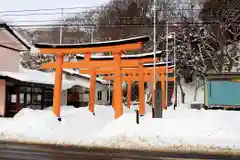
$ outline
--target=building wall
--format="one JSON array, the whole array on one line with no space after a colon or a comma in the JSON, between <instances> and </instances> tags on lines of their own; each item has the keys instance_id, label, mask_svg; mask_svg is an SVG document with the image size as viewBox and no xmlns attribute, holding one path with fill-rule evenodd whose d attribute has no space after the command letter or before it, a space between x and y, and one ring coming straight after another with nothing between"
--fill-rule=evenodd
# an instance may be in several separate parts
<instances>
[{"instance_id":1,"label":"building wall","mask_svg":"<svg viewBox=\"0 0 240 160\"><path fill-rule=\"evenodd\" d=\"M6 84L5 80L0 80L0 116L5 116L5 106L6 92Z\"/></svg>"},{"instance_id":2,"label":"building wall","mask_svg":"<svg viewBox=\"0 0 240 160\"><path fill-rule=\"evenodd\" d=\"M67 98L68 94L67 90L65 90L63 91L62 92L61 105L67 105Z\"/></svg>"},{"instance_id":3,"label":"building wall","mask_svg":"<svg viewBox=\"0 0 240 160\"><path fill-rule=\"evenodd\" d=\"M19 52L12 50L6 48L0 47L0 71L8 71L15 72L19 71L20 57L20 52ZM21 43L14 38L9 32L4 29L1 29L0 32L0 39L1 45L3 45L12 48L20 50L24 49Z\"/></svg>"},{"instance_id":4,"label":"building wall","mask_svg":"<svg viewBox=\"0 0 240 160\"><path fill-rule=\"evenodd\" d=\"M209 80L207 83L208 101L208 105L212 105L227 106L240 106L239 92L240 88L240 83L238 82L232 82L230 79L229 81L223 80Z\"/></svg>"},{"instance_id":5,"label":"building wall","mask_svg":"<svg viewBox=\"0 0 240 160\"><path fill-rule=\"evenodd\" d=\"M76 77L78 76L73 76L69 74L64 73L63 75L63 79L64 77L65 79L79 82L79 86L85 87L86 88L90 88L90 80L84 78Z\"/></svg>"},{"instance_id":6,"label":"building wall","mask_svg":"<svg viewBox=\"0 0 240 160\"><path fill-rule=\"evenodd\" d=\"M107 88L109 86L97 83L96 87L95 96L95 103L98 104L103 104L103 105L107 104L107 91L108 93ZM87 88L90 88L90 79L81 78L76 76L71 76L73 75L67 74L65 73L63 77L69 80L71 80L78 81L80 86ZM100 102L98 99L98 92L101 91L102 93L102 99Z\"/></svg>"},{"instance_id":7,"label":"building wall","mask_svg":"<svg viewBox=\"0 0 240 160\"><path fill-rule=\"evenodd\" d=\"M20 53L15 51L0 47L0 71L4 71L17 72L19 71L20 59Z\"/></svg>"},{"instance_id":8,"label":"building wall","mask_svg":"<svg viewBox=\"0 0 240 160\"><path fill-rule=\"evenodd\" d=\"M107 100L107 94L108 90L107 87L109 86L101 84L97 84L96 87L95 96L96 94L95 99L95 103L98 104L102 105L106 105L108 101ZM102 98L99 102L98 98L98 92L102 92Z\"/></svg>"}]
</instances>

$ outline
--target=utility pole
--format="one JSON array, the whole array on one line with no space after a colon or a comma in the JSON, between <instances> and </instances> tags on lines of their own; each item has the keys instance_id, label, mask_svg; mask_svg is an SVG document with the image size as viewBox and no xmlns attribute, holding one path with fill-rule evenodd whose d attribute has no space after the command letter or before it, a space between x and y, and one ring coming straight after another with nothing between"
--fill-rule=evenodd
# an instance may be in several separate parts
<instances>
[{"instance_id":1,"label":"utility pole","mask_svg":"<svg viewBox=\"0 0 240 160\"><path fill-rule=\"evenodd\" d=\"M110 106L111 96L111 81L109 79L109 87L108 94L109 92L108 97L108 102Z\"/></svg>"},{"instance_id":2,"label":"utility pole","mask_svg":"<svg viewBox=\"0 0 240 160\"><path fill-rule=\"evenodd\" d=\"M153 91L152 95L153 93L152 97L153 101L152 102L152 111L154 115L154 111L156 107L155 105L156 97L156 0L154 0L153 9L154 14L153 15L153 22L154 20L153 30L154 34L153 32L153 40L154 48L153 46L154 60L154 64L153 68L154 66L153 73L154 71L153 76ZM155 117L155 115L152 116Z\"/></svg>"},{"instance_id":3,"label":"utility pole","mask_svg":"<svg viewBox=\"0 0 240 160\"><path fill-rule=\"evenodd\" d=\"M60 44L64 43L63 42L63 8L61 8L61 18L60 31Z\"/></svg>"},{"instance_id":4,"label":"utility pole","mask_svg":"<svg viewBox=\"0 0 240 160\"><path fill-rule=\"evenodd\" d=\"M94 26L92 26L91 29L91 43L95 42L94 41Z\"/></svg>"},{"instance_id":5,"label":"utility pole","mask_svg":"<svg viewBox=\"0 0 240 160\"><path fill-rule=\"evenodd\" d=\"M175 52L173 54L174 58L173 56L174 62L174 109L175 111L175 107L177 106L177 86L176 82L177 84L176 79L176 34L174 31L174 48L173 52Z\"/></svg>"},{"instance_id":6,"label":"utility pole","mask_svg":"<svg viewBox=\"0 0 240 160\"><path fill-rule=\"evenodd\" d=\"M169 33L168 29L169 25L168 27L168 11L167 0L165 2L165 9L166 25L166 46L165 50L166 54L166 81L165 79L166 86L165 84L166 88L166 92L165 97L166 95L165 99L166 97L166 102L165 106L166 105L165 107L167 107L168 103L168 60L169 62L168 57L168 49L169 51L168 44L169 46L168 41L169 36L168 38L168 31Z\"/></svg>"},{"instance_id":7,"label":"utility pole","mask_svg":"<svg viewBox=\"0 0 240 160\"><path fill-rule=\"evenodd\" d=\"M154 55L154 72L153 77L154 75L153 79L154 77L154 83L153 81L154 87L154 92L156 89L156 85L155 87L156 83L156 0L154 0L154 10L153 8L154 12L154 18L153 16L154 20L154 24L153 28L154 26L153 30L154 32L153 37L154 49L153 47L154 51L153 49Z\"/></svg>"}]
</instances>

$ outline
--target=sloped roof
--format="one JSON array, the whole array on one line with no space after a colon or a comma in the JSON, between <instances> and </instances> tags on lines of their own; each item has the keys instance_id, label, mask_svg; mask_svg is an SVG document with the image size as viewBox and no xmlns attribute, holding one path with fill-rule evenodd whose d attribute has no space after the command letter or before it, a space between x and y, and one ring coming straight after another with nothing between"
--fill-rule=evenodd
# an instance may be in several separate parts
<instances>
[{"instance_id":1,"label":"sloped roof","mask_svg":"<svg viewBox=\"0 0 240 160\"><path fill-rule=\"evenodd\" d=\"M14 50L19 51L23 51L30 50L31 48L31 44L24 38L15 30L11 27L5 23L0 23L0 28L3 28L9 33L27 49L25 50L21 50L13 48L10 47L2 44L1 45L0 43L1 47L3 47Z\"/></svg>"},{"instance_id":2,"label":"sloped roof","mask_svg":"<svg viewBox=\"0 0 240 160\"><path fill-rule=\"evenodd\" d=\"M22 82L26 82L35 83L41 84L54 85L54 74L52 73L48 73L40 71L34 70L26 69L22 67L20 67L20 71L18 72L12 72L4 71L0 71L0 76L4 77L8 77L13 79L18 80ZM70 88L74 86L81 86L77 82L64 79L63 78L62 86L62 90L65 90Z\"/></svg>"},{"instance_id":3,"label":"sloped roof","mask_svg":"<svg viewBox=\"0 0 240 160\"><path fill-rule=\"evenodd\" d=\"M89 79L91 78L91 76L87 74L81 74L77 71L76 71L73 69L68 69L64 68L63 71L72 75L78 76ZM108 82L99 78L96 78L96 81L101 84L108 84Z\"/></svg>"}]
</instances>

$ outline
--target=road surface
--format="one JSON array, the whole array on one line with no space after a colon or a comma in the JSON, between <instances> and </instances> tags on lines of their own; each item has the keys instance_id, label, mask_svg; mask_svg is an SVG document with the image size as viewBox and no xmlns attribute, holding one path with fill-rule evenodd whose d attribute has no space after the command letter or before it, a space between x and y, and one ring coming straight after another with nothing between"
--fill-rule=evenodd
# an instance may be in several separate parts
<instances>
[{"instance_id":1,"label":"road surface","mask_svg":"<svg viewBox=\"0 0 240 160\"><path fill-rule=\"evenodd\" d=\"M109 160L167 160L181 160L185 159L190 160L215 160L217 159L226 160L230 159L235 160L239 160L240 156L220 155L206 155L194 153L176 153L151 151L132 151L112 149L92 149L73 147L67 147L51 145L26 144L21 143L5 142L0 142L0 160L59 160Z\"/></svg>"}]
</instances>

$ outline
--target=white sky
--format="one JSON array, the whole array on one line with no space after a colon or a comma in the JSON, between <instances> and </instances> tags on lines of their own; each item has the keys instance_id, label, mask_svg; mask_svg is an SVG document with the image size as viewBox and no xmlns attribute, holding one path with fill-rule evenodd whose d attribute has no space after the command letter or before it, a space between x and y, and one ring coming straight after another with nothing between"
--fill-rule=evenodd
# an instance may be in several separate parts
<instances>
[{"instance_id":1,"label":"white sky","mask_svg":"<svg viewBox=\"0 0 240 160\"><path fill-rule=\"evenodd\" d=\"M2 0L1 3L0 15L0 19L6 21L11 23L9 24L35 24L35 22L26 22L27 21L46 21L59 19L61 15L61 10L47 11L41 11L35 12L37 11L31 12L15 12L3 13L4 11L8 11L29 10L33 10L50 8L63 8L82 7L86 7L99 6L108 2L110 1L108 0L37 0L39 1L33 0ZM58 12L58 15L28 15L34 13L40 14L45 13L55 13ZM79 12L79 9L72 9L70 10L64 10L65 14L66 12L70 13ZM17 23L12 23L12 22L16 22ZM49 22L44 22L47 23L51 23Z\"/></svg>"}]
</instances>

